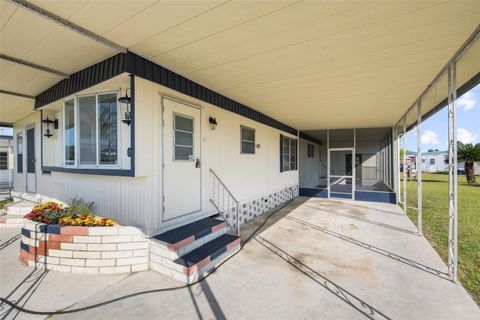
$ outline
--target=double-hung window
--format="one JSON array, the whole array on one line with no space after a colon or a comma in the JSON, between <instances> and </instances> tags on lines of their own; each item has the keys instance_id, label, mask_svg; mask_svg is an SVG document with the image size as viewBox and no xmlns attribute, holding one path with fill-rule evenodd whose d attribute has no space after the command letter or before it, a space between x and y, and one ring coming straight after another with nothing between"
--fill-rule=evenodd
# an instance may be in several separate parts
<instances>
[{"instance_id":1,"label":"double-hung window","mask_svg":"<svg viewBox=\"0 0 480 320\"><path fill-rule=\"evenodd\" d=\"M280 159L281 161L280 168L282 172L285 171L297 170L297 139L290 138L282 135L280 137Z\"/></svg>"},{"instance_id":2,"label":"double-hung window","mask_svg":"<svg viewBox=\"0 0 480 320\"><path fill-rule=\"evenodd\" d=\"M241 126L241 153L244 154L255 154L255 129L249 128L250 127Z\"/></svg>"},{"instance_id":3,"label":"double-hung window","mask_svg":"<svg viewBox=\"0 0 480 320\"><path fill-rule=\"evenodd\" d=\"M64 162L65 166L83 167L118 166L118 120L117 97L117 93L103 93L101 94L87 95L81 96L65 101L64 108Z\"/></svg>"}]
</instances>

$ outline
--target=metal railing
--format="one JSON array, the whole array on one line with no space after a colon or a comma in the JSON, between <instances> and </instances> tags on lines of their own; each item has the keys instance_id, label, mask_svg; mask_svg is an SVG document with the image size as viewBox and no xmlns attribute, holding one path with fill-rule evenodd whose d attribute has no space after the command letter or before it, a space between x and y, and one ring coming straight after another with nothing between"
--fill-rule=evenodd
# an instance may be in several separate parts
<instances>
[{"instance_id":1,"label":"metal railing","mask_svg":"<svg viewBox=\"0 0 480 320\"><path fill-rule=\"evenodd\" d=\"M239 202L214 171L211 169L209 170L210 174L211 184L210 195L210 201L215 208L224 219L231 230L233 232L238 236L240 235L239 206Z\"/></svg>"}]
</instances>

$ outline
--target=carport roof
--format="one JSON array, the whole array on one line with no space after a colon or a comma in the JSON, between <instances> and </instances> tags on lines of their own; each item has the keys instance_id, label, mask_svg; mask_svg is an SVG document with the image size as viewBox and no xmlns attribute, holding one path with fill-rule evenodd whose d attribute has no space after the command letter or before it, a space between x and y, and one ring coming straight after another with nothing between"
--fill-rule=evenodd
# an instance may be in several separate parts
<instances>
[{"instance_id":1,"label":"carport roof","mask_svg":"<svg viewBox=\"0 0 480 320\"><path fill-rule=\"evenodd\" d=\"M34 4L207 87L295 128L302 130L354 127L382 127L394 125L476 28L480 19L480 2L439 2L273 1L128 1L111 2L83 1L66 2L33 0ZM114 49L5 0L0 1L0 53L70 74L119 53ZM62 79L59 75L45 72L0 59L0 89L36 96ZM33 110L33 100L2 94L0 98L0 123L13 123ZM458 85L464 84L480 71L480 45L478 40L462 58L457 67ZM440 79L439 86L424 103L423 109L426 113L447 96Z\"/></svg>"}]
</instances>

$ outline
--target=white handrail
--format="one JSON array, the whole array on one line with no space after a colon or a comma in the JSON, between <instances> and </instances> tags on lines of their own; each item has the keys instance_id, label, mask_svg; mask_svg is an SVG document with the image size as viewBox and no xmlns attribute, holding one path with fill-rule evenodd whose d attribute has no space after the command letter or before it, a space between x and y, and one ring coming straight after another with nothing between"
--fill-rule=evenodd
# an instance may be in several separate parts
<instances>
[{"instance_id":1,"label":"white handrail","mask_svg":"<svg viewBox=\"0 0 480 320\"><path fill-rule=\"evenodd\" d=\"M222 215L230 229L238 235L239 237L240 233L239 204L239 202L236 198L214 171L210 167L209 172L211 173L212 181L212 188L210 191L210 201L220 214ZM232 217L229 213L234 214ZM233 206L232 208L231 203Z\"/></svg>"}]
</instances>

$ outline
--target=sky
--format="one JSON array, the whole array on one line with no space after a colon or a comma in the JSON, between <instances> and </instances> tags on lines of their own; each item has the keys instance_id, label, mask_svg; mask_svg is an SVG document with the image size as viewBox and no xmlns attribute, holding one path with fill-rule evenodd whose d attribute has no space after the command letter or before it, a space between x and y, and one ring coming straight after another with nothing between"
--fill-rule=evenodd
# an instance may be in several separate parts
<instances>
[{"instance_id":1,"label":"sky","mask_svg":"<svg viewBox=\"0 0 480 320\"><path fill-rule=\"evenodd\" d=\"M466 143L480 143L480 84L479 84L461 97L457 99L456 109L457 107L457 140ZM448 131L448 118L447 107L445 107L422 123L422 134L421 138L422 144L422 151L427 151L430 149L436 149L443 151L447 151ZM416 151L416 129L406 135L406 142L407 150L412 151Z\"/></svg>"}]
</instances>

